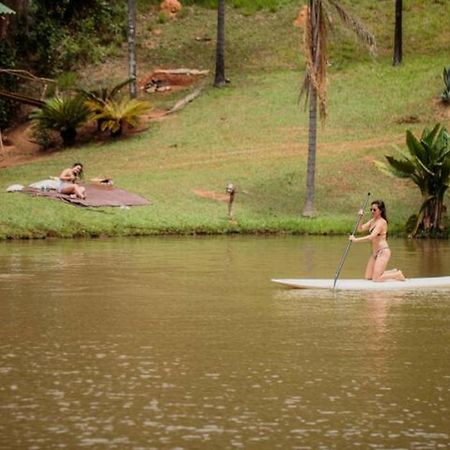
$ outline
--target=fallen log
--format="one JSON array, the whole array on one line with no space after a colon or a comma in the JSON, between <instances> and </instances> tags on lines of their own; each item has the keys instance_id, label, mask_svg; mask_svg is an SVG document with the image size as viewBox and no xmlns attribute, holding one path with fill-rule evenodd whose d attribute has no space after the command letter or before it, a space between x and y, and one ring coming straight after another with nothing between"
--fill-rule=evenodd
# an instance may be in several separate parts
<instances>
[{"instance_id":1,"label":"fallen log","mask_svg":"<svg viewBox=\"0 0 450 450\"><path fill-rule=\"evenodd\" d=\"M42 107L45 103L44 101L34 98L15 93L0 90L0 98L7 100L15 101L21 103L31 105L31 106Z\"/></svg>"},{"instance_id":2,"label":"fallen log","mask_svg":"<svg viewBox=\"0 0 450 450\"><path fill-rule=\"evenodd\" d=\"M166 115L171 114L180 110L186 106L187 104L191 102L201 94L202 88L199 88L194 91L182 99L177 102L171 109L167 111Z\"/></svg>"}]
</instances>

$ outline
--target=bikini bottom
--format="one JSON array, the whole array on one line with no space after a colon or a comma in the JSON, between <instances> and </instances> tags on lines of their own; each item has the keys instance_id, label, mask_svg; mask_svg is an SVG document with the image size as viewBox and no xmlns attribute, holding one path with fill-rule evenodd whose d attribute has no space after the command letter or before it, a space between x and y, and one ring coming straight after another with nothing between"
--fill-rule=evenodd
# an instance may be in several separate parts
<instances>
[{"instance_id":1,"label":"bikini bottom","mask_svg":"<svg viewBox=\"0 0 450 450\"><path fill-rule=\"evenodd\" d=\"M388 250L390 249L388 248L390 247L386 246L384 247L383 247L379 249L374 253L373 254L374 259L376 260L383 252L383 251Z\"/></svg>"}]
</instances>

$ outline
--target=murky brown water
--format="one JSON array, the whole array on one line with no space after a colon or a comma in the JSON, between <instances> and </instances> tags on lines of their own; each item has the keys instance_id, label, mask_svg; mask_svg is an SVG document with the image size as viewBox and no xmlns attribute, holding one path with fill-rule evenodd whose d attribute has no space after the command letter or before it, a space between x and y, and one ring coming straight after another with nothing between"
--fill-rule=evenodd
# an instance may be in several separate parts
<instances>
[{"instance_id":1,"label":"murky brown water","mask_svg":"<svg viewBox=\"0 0 450 450\"><path fill-rule=\"evenodd\" d=\"M346 244L345 238L275 237L268 238L228 237L220 238L148 238L113 240L21 242L0 243L0 449L270 449L450 449L450 292L341 293L283 290L270 282L270 277L333 277ZM391 240L394 266L401 267L408 276L450 275L450 243ZM344 267L342 277L361 277L369 248L355 244Z\"/></svg>"}]
</instances>

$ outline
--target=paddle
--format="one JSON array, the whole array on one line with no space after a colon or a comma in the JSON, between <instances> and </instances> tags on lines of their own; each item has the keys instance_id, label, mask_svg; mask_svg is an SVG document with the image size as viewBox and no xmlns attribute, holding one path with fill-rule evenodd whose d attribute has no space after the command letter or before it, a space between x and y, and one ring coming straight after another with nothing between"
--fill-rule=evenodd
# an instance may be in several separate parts
<instances>
[{"instance_id":1,"label":"paddle","mask_svg":"<svg viewBox=\"0 0 450 450\"><path fill-rule=\"evenodd\" d=\"M350 248L352 241L349 240L345 251L341 259L335 276L333 285L333 289L335 289L336 283L339 276L344 263ZM359 210L357 219L352 235L354 235L357 231L360 222L362 217L363 216L359 214ZM366 207L370 196L370 192L369 192L360 210L365 210Z\"/></svg>"}]
</instances>

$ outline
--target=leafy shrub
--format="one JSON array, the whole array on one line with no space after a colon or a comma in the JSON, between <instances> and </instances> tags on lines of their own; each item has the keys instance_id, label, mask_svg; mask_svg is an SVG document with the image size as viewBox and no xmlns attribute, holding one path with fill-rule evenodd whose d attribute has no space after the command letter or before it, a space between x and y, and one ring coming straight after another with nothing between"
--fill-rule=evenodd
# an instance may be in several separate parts
<instances>
[{"instance_id":1,"label":"leafy shrub","mask_svg":"<svg viewBox=\"0 0 450 450\"><path fill-rule=\"evenodd\" d=\"M51 130L35 127L32 130L32 137L37 144L43 149L46 150L52 147L54 143L52 137Z\"/></svg>"},{"instance_id":2,"label":"leafy shrub","mask_svg":"<svg viewBox=\"0 0 450 450\"><path fill-rule=\"evenodd\" d=\"M90 0L81 4L73 0L33 0L29 5L28 24L18 25L15 43L20 55L28 60L28 68L44 76L52 76L62 70L69 70L81 63L98 62L105 56L107 47L116 45L124 40L126 33L126 2L119 0Z\"/></svg>"},{"instance_id":3,"label":"leafy shrub","mask_svg":"<svg viewBox=\"0 0 450 450\"><path fill-rule=\"evenodd\" d=\"M169 14L164 11L160 11L158 15L158 23L162 24L167 23L169 19Z\"/></svg>"}]
</instances>

